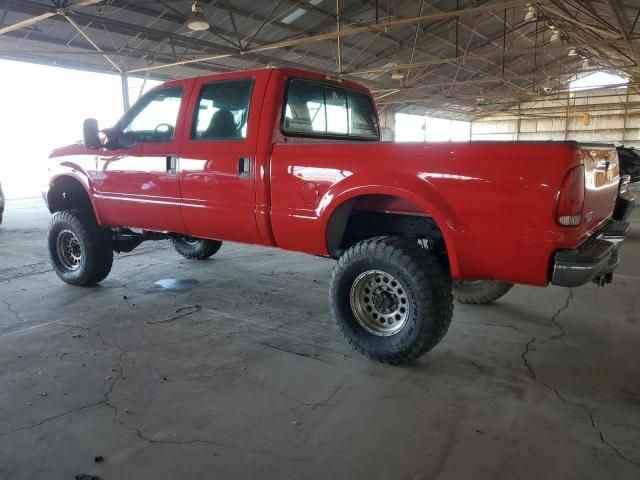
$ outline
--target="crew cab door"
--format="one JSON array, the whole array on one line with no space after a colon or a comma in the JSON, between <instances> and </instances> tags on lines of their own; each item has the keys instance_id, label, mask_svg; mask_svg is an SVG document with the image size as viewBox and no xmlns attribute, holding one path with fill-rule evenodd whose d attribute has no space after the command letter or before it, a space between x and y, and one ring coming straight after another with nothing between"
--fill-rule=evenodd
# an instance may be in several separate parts
<instances>
[{"instance_id":1,"label":"crew cab door","mask_svg":"<svg viewBox=\"0 0 640 480\"><path fill-rule=\"evenodd\" d=\"M204 79L196 80L187 116L190 124L184 129L180 154L180 186L182 194L182 216L188 232L194 237L219 239L249 243L260 243L255 213L256 143L263 97L267 76L260 76L249 78L223 78L212 81Z\"/></svg>"},{"instance_id":2,"label":"crew cab door","mask_svg":"<svg viewBox=\"0 0 640 480\"><path fill-rule=\"evenodd\" d=\"M102 150L97 158L97 169L100 173L95 180L96 198L101 204L102 223L106 225L132 227L158 231L185 232L180 209L181 196L177 170L180 135L187 103L189 82L172 82L148 93L128 111L115 128L121 138L133 146L111 150Z\"/></svg>"}]
</instances>

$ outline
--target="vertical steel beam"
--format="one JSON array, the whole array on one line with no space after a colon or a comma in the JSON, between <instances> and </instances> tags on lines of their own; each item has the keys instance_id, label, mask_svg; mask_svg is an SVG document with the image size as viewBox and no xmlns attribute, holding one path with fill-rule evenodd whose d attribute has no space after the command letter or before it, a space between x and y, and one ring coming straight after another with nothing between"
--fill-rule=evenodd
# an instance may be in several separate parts
<instances>
[{"instance_id":1,"label":"vertical steel beam","mask_svg":"<svg viewBox=\"0 0 640 480\"><path fill-rule=\"evenodd\" d=\"M121 79L122 95L124 111L128 111L130 107L129 87L128 78L128 72L121 72Z\"/></svg>"},{"instance_id":2,"label":"vertical steel beam","mask_svg":"<svg viewBox=\"0 0 640 480\"><path fill-rule=\"evenodd\" d=\"M506 46L507 24L507 9L504 9L503 18L503 29L502 62L502 75L503 79L505 76L506 58Z\"/></svg>"},{"instance_id":3,"label":"vertical steel beam","mask_svg":"<svg viewBox=\"0 0 640 480\"><path fill-rule=\"evenodd\" d=\"M407 84L409 77L412 64L414 60L414 56L420 31L420 22L416 26L413 45L411 52L409 63L409 66L405 75L405 85ZM418 15L421 16L423 14L424 0L421 0L419 11ZM458 20L456 17L456 21ZM457 23L456 26L457 29Z\"/></svg>"},{"instance_id":4,"label":"vertical steel beam","mask_svg":"<svg viewBox=\"0 0 640 480\"><path fill-rule=\"evenodd\" d=\"M341 42L340 33L341 35L341 30L340 7L340 0L336 0L336 23L337 57L337 71L338 75L342 75L342 61Z\"/></svg>"},{"instance_id":5,"label":"vertical steel beam","mask_svg":"<svg viewBox=\"0 0 640 480\"><path fill-rule=\"evenodd\" d=\"M630 37L632 37L636 26L640 17L640 8L639 8L634 21L628 35Z\"/></svg>"}]
</instances>

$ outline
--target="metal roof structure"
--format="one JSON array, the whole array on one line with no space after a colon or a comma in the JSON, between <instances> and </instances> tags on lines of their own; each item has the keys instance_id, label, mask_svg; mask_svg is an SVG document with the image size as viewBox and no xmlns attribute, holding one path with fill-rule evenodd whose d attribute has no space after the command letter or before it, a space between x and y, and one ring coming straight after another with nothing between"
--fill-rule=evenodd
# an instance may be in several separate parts
<instances>
[{"instance_id":1,"label":"metal roof structure","mask_svg":"<svg viewBox=\"0 0 640 480\"><path fill-rule=\"evenodd\" d=\"M546 94L565 90L567 82L590 71L604 69L628 76L630 89L640 85L640 0L553 0L534 2L527 0L275 0L199 0L211 28L197 33L184 26L191 12L193 0L0 0L0 58L123 74L168 79L265 66L291 66L311 69L360 81L372 89L380 108L468 120L509 108L521 102L542 99Z\"/></svg>"}]
</instances>

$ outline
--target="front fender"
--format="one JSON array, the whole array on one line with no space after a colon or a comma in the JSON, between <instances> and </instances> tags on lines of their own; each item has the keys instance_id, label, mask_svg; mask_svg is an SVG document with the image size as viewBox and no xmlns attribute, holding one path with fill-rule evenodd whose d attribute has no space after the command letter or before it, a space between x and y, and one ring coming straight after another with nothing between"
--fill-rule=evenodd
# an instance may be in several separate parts
<instances>
[{"instance_id":1,"label":"front fender","mask_svg":"<svg viewBox=\"0 0 640 480\"><path fill-rule=\"evenodd\" d=\"M48 160L55 163L49 168L49 184L46 192L43 192L49 206L51 200L52 188L55 183L67 178L71 179L81 186L87 194L99 224L100 222L100 213L95 201L95 190L87 168L89 164L95 165L95 155L83 155L70 158L53 157Z\"/></svg>"}]
</instances>

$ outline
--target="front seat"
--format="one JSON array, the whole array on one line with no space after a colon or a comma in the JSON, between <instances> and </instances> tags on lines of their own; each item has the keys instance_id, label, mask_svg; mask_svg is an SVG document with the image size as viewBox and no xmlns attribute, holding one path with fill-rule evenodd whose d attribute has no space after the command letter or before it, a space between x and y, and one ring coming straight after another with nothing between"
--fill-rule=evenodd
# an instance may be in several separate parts
<instances>
[{"instance_id":1,"label":"front seat","mask_svg":"<svg viewBox=\"0 0 640 480\"><path fill-rule=\"evenodd\" d=\"M217 139L238 138L238 132L232 112L226 109L219 110L213 115L208 128L204 133L203 138L208 139Z\"/></svg>"}]
</instances>

